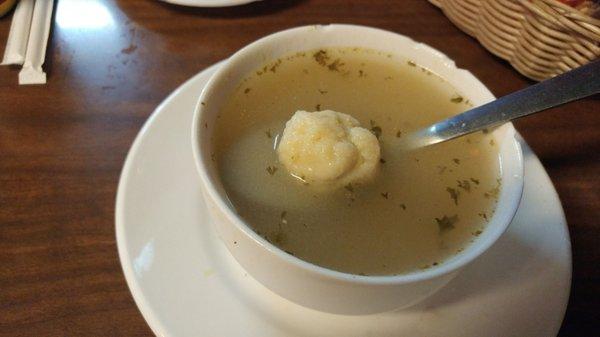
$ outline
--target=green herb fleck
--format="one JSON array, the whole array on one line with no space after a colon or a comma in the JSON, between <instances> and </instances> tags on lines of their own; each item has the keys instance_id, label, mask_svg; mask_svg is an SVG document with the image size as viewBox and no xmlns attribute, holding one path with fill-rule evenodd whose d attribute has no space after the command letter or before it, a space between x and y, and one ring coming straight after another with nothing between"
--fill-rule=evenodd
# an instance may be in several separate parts
<instances>
[{"instance_id":1,"label":"green herb fleck","mask_svg":"<svg viewBox=\"0 0 600 337\"><path fill-rule=\"evenodd\" d=\"M262 71L258 71L257 74L258 75L260 76L261 75L267 72L267 68L268 68L266 64L262 69Z\"/></svg>"},{"instance_id":2,"label":"green herb fleck","mask_svg":"<svg viewBox=\"0 0 600 337\"><path fill-rule=\"evenodd\" d=\"M491 198L489 197L496 198L497 198L499 194L499 187L496 187L484 193L484 196L487 198Z\"/></svg>"},{"instance_id":3,"label":"green herb fleck","mask_svg":"<svg viewBox=\"0 0 600 337\"><path fill-rule=\"evenodd\" d=\"M251 90L251 88L246 88L244 91L245 94L249 93Z\"/></svg>"},{"instance_id":4,"label":"green herb fleck","mask_svg":"<svg viewBox=\"0 0 600 337\"><path fill-rule=\"evenodd\" d=\"M365 77L366 75L362 69L360 69L358 70L359 76L360 77Z\"/></svg>"},{"instance_id":5,"label":"green herb fleck","mask_svg":"<svg viewBox=\"0 0 600 337\"><path fill-rule=\"evenodd\" d=\"M400 207L404 210L406 210L406 205L404 204L400 204Z\"/></svg>"},{"instance_id":6,"label":"green herb fleck","mask_svg":"<svg viewBox=\"0 0 600 337\"><path fill-rule=\"evenodd\" d=\"M352 184L350 183L349 183L343 187L348 191L352 193L354 192L354 188Z\"/></svg>"},{"instance_id":7,"label":"green herb fleck","mask_svg":"<svg viewBox=\"0 0 600 337\"><path fill-rule=\"evenodd\" d=\"M336 60L327 66L331 71L335 71L339 72L341 67L345 64L341 62L340 59L336 59Z\"/></svg>"},{"instance_id":8,"label":"green herb fleck","mask_svg":"<svg viewBox=\"0 0 600 337\"><path fill-rule=\"evenodd\" d=\"M321 104L317 104L315 108L316 108L317 111L321 111Z\"/></svg>"},{"instance_id":9,"label":"green herb fleck","mask_svg":"<svg viewBox=\"0 0 600 337\"><path fill-rule=\"evenodd\" d=\"M471 188L470 183L468 180L458 180L457 183L458 183L458 187L463 189L468 192L470 192Z\"/></svg>"},{"instance_id":10,"label":"green herb fleck","mask_svg":"<svg viewBox=\"0 0 600 337\"><path fill-rule=\"evenodd\" d=\"M401 137L402 133L400 130L396 132L396 137L399 138Z\"/></svg>"},{"instance_id":11,"label":"green herb fleck","mask_svg":"<svg viewBox=\"0 0 600 337\"><path fill-rule=\"evenodd\" d=\"M282 62L282 60L280 59L278 59L277 62L276 62L271 66L269 70L274 73L275 73L277 69Z\"/></svg>"},{"instance_id":12,"label":"green herb fleck","mask_svg":"<svg viewBox=\"0 0 600 337\"><path fill-rule=\"evenodd\" d=\"M483 233L482 232L481 230L479 230L475 231L474 233L471 233L475 236L478 236Z\"/></svg>"},{"instance_id":13,"label":"green herb fleck","mask_svg":"<svg viewBox=\"0 0 600 337\"><path fill-rule=\"evenodd\" d=\"M318 89L318 92L322 94L325 94L329 91Z\"/></svg>"},{"instance_id":14,"label":"green herb fleck","mask_svg":"<svg viewBox=\"0 0 600 337\"><path fill-rule=\"evenodd\" d=\"M479 213L478 215L487 221L488 219L487 215L484 211L483 213Z\"/></svg>"},{"instance_id":15,"label":"green herb fleck","mask_svg":"<svg viewBox=\"0 0 600 337\"><path fill-rule=\"evenodd\" d=\"M490 198L491 197L497 199L499 195L500 191L501 183L501 179L497 179L497 186L493 188L487 192L483 193L486 198Z\"/></svg>"},{"instance_id":16,"label":"green herb fleck","mask_svg":"<svg viewBox=\"0 0 600 337\"><path fill-rule=\"evenodd\" d=\"M273 166L268 166L266 169L268 173L272 176L275 174L278 169L277 167Z\"/></svg>"},{"instance_id":17,"label":"green herb fleck","mask_svg":"<svg viewBox=\"0 0 600 337\"><path fill-rule=\"evenodd\" d=\"M454 163L458 165L459 163L460 165L460 160L461 159L456 158L452 159Z\"/></svg>"},{"instance_id":18,"label":"green herb fleck","mask_svg":"<svg viewBox=\"0 0 600 337\"><path fill-rule=\"evenodd\" d=\"M454 225L458 220L458 216L456 215L449 217L445 215L440 219L441 218L435 218L436 222L437 222L439 229L440 232L445 232L449 230L454 229Z\"/></svg>"},{"instance_id":19,"label":"green herb fleck","mask_svg":"<svg viewBox=\"0 0 600 337\"><path fill-rule=\"evenodd\" d=\"M386 162L387 161L383 158L380 158L380 162L381 164L385 164Z\"/></svg>"},{"instance_id":20,"label":"green herb fleck","mask_svg":"<svg viewBox=\"0 0 600 337\"><path fill-rule=\"evenodd\" d=\"M201 102L201 105L204 106L207 104L205 102Z\"/></svg>"},{"instance_id":21,"label":"green herb fleck","mask_svg":"<svg viewBox=\"0 0 600 337\"><path fill-rule=\"evenodd\" d=\"M463 102L464 98L462 96L458 95L455 96L450 99L451 102L455 103L459 103Z\"/></svg>"},{"instance_id":22,"label":"green herb fleck","mask_svg":"<svg viewBox=\"0 0 600 337\"><path fill-rule=\"evenodd\" d=\"M324 50L320 50L313 54L313 57L319 65L324 66L326 66L329 59L329 57L326 51Z\"/></svg>"},{"instance_id":23,"label":"green herb fleck","mask_svg":"<svg viewBox=\"0 0 600 337\"><path fill-rule=\"evenodd\" d=\"M285 250L283 251L290 255L295 256L293 252L292 254L292 252L288 250Z\"/></svg>"},{"instance_id":24,"label":"green herb fleck","mask_svg":"<svg viewBox=\"0 0 600 337\"><path fill-rule=\"evenodd\" d=\"M451 198L454 202L456 206L458 204L458 200L460 193L460 192L453 188L447 187L446 190L450 195Z\"/></svg>"}]
</instances>

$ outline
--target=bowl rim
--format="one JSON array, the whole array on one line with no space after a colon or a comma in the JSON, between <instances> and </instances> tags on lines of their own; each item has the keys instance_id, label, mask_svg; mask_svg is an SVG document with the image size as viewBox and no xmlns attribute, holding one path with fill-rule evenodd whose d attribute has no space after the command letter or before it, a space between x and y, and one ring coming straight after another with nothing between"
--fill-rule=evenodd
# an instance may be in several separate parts
<instances>
[{"instance_id":1,"label":"bowl rim","mask_svg":"<svg viewBox=\"0 0 600 337\"><path fill-rule=\"evenodd\" d=\"M258 234L229 206L217 190L214 182L208 174L201 148L201 132L210 98L218 82L231 79L224 77L228 70L244 60L246 54L261 49L296 38L308 32L320 31L324 32L340 30L353 31L359 30L384 35L388 38L408 40L422 49L426 49L452 70L468 74L481 90L489 95L490 100L495 98L484 84L466 70L456 67L453 61L441 52L427 45L415 41L401 34L372 27L347 24L331 24L302 26L288 29L265 36L247 45L232 55L211 77L200 95L193 115L191 140L195 165L200 176L204 190L228 221L245 235L277 258L300 269L327 279L364 285L397 285L429 280L455 272L470 263L490 248L507 229L517 211L521 199L524 184L523 177L523 158L521 146L516 137L516 131L512 123L507 123L497 128L492 134L502 129L515 151L514 159L516 163L517 171L511 182L515 188L508 201L507 209L511 212L497 227L490 237L482 244L476 247L471 244L463 251L436 266L403 274L387 275L358 275L335 270L320 266L287 253ZM488 231L491 225L501 212L494 212L484 231ZM499 165L502 171L503 160ZM503 183L503 190L507 184Z\"/></svg>"}]
</instances>

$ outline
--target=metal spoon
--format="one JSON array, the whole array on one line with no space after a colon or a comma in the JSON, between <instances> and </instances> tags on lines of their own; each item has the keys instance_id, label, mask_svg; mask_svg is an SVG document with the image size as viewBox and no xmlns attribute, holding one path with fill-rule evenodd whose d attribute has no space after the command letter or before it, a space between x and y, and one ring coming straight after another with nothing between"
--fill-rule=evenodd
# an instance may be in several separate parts
<instances>
[{"instance_id":1,"label":"metal spoon","mask_svg":"<svg viewBox=\"0 0 600 337\"><path fill-rule=\"evenodd\" d=\"M406 148L413 149L446 141L484 129L496 126L518 118L533 114L578 99L600 93L600 59L588 64L508 95L486 104L469 110L407 135L405 142Z\"/></svg>"}]
</instances>

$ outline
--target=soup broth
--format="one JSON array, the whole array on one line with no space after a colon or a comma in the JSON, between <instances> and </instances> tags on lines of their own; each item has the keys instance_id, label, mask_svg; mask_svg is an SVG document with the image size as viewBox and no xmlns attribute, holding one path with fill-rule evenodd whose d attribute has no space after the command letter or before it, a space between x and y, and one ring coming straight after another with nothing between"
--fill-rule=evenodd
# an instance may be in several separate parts
<instances>
[{"instance_id":1,"label":"soup broth","mask_svg":"<svg viewBox=\"0 0 600 337\"><path fill-rule=\"evenodd\" d=\"M501 186L497 146L490 134L479 133L411 152L400 151L400 143L406 134L468 109L471 103L446 81L413 61L373 50L354 48L331 48L297 53L271 62L247 76L228 99L218 116L215 134L214 158L229 199L240 216L260 235L286 252L311 263L343 272L365 275L388 275L408 273L438 265L467 247L483 230L494 212L497 197ZM380 170L372 182L360 184L349 184L334 190L326 190L292 177L278 161L276 146L286 122L297 110L316 111L327 109L350 114L378 137L381 148Z\"/></svg>"}]
</instances>

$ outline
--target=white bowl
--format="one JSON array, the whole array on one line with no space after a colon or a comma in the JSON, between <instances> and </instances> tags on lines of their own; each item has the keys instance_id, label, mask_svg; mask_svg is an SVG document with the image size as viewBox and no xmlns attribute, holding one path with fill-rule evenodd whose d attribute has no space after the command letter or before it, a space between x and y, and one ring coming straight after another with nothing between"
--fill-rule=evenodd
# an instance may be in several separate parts
<instances>
[{"instance_id":1,"label":"white bowl","mask_svg":"<svg viewBox=\"0 0 600 337\"><path fill-rule=\"evenodd\" d=\"M410 59L438 74L449 82L477 106L495 99L489 90L468 71L456 68L454 62L435 49L398 34L368 27L338 24L323 26L306 26L283 31L263 38L238 51L214 74L201 94L194 116L192 128L192 144L196 166L204 187L204 196L220 237L232 255L253 277L275 293L301 305L323 311L341 314L366 314L406 307L422 300L442 287L456 275L458 271L488 249L508 227L519 205L523 187L523 163L520 145L515 138L515 129L510 122L492 131L500 150L500 161L503 186L500 193L496 212L481 235L461 253L430 269L401 275L385 276L361 276L344 273L318 266L287 254L255 233L235 211L228 199L217 170L211 159L213 134L217 114L235 88L243 78L266 62L294 52L337 46L372 48Z\"/></svg>"}]
</instances>

